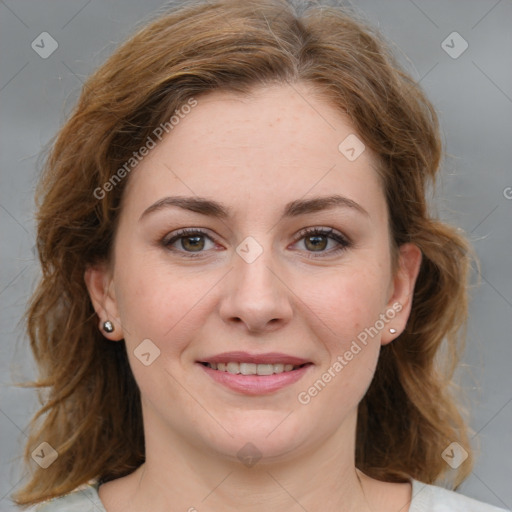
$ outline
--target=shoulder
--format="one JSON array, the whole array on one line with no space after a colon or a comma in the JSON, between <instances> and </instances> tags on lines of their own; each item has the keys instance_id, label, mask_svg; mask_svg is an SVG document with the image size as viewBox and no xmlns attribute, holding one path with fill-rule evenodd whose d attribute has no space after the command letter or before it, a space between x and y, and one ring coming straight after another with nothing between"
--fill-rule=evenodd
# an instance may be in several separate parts
<instances>
[{"instance_id":1,"label":"shoulder","mask_svg":"<svg viewBox=\"0 0 512 512\"><path fill-rule=\"evenodd\" d=\"M489 505L460 494L456 492L432 485L425 484L416 480L412 480L412 500L409 512L511 512L504 509Z\"/></svg>"},{"instance_id":2,"label":"shoulder","mask_svg":"<svg viewBox=\"0 0 512 512\"><path fill-rule=\"evenodd\" d=\"M98 485L96 482L90 482L79 487L67 494L41 503L27 510L27 512L106 512L102 504L97 491Z\"/></svg>"}]
</instances>

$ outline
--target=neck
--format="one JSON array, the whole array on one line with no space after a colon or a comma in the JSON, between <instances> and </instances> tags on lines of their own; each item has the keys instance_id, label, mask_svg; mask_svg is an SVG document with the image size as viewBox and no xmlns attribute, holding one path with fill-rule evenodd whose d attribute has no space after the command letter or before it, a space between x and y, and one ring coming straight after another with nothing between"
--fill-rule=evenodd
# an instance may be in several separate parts
<instances>
[{"instance_id":1,"label":"neck","mask_svg":"<svg viewBox=\"0 0 512 512\"><path fill-rule=\"evenodd\" d=\"M131 479L130 495L124 494L127 502L119 508L126 510L152 510L156 512L169 511L169 504L173 504L173 509L192 512L215 511L231 512L242 510L249 512L261 511L263 505L266 512L289 510L316 512L360 512L369 510L361 480L354 464L355 416L346 419L343 426L321 445L294 450L294 458L283 456L275 460L268 460L264 457L251 467L246 466L239 461L226 458L182 439L170 439L159 432L146 432L146 462L126 479ZM168 439L162 444L161 439Z\"/></svg>"}]
</instances>

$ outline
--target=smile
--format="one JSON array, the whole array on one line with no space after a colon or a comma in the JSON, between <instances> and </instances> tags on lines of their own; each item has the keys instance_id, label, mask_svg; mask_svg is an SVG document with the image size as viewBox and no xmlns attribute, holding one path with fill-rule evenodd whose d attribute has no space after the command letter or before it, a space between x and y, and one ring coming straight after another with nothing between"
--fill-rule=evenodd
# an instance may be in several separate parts
<instances>
[{"instance_id":1,"label":"smile","mask_svg":"<svg viewBox=\"0 0 512 512\"><path fill-rule=\"evenodd\" d=\"M239 363L237 362L230 362L226 363L201 363L204 365L214 370L225 372L232 374L268 376L268 375L279 374L296 370L304 365L280 364L282 363L270 364L260 364L244 362Z\"/></svg>"},{"instance_id":2,"label":"smile","mask_svg":"<svg viewBox=\"0 0 512 512\"><path fill-rule=\"evenodd\" d=\"M287 354L273 352L273 353L258 354L239 351L237 352L227 352L215 355L211 355L195 362L212 381L231 391L239 394L255 396L276 392L293 384L299 380L314 367L314 363L305 359Z\"/></svg>"}]
</instances>

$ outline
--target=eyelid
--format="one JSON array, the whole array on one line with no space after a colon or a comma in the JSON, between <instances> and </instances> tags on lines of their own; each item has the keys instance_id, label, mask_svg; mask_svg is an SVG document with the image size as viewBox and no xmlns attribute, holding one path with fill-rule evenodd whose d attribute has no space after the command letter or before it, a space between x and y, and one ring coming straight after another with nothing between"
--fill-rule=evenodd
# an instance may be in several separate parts
<instances>
[{"instance_id":1,"label":"eyelid","mask_svg":"<svg viewBox=\"0 0 512 512\"><path fill-rule=\"evenodd\" d=\"M181 237L191 236L196 234L205 236L215 242L215 238L210 234L209 230L202 228L188 227L186 228L181 228L166 234L161 241L166 244L167 244L175 239L179 239Z\"/></svg>"},{"instance_id":2,"label":"eyelid","mask_svg":"<svg viewBox=\"0 0 512 512\"><path fill-rule=\"evenodd\" d=\"M339 238L340 243L344 243L348 245L352 243L350 239L345 235L341 232L331 227L314 226L301 229L296 236L296 240L299 240L306 236L316 234L328 236L334 238Z\"/></svg>"}]
</instances>

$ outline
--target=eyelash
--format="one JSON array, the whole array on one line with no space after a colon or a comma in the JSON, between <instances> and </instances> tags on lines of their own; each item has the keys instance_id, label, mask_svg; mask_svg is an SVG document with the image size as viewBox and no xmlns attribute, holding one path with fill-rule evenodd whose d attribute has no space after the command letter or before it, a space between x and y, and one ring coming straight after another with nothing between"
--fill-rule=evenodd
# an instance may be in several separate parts
<instances>
[{"instance_id":1,"label":"eyelash","mask_svg":"<svg viewBox=\"0 0 512 512\"><path fill-rule=\"evenodd\" d=\"M321 228L315 227L313 228L305 228L298 233L295 243L309 236L326 236L339 244L338 248L327 251L318 251L319 256L313 255L316 251L306 251L311 254L306 257L313 258L318 258L326 254L330 255L339 253L351 247L352 243L342 235L338 233L331 228ZM194 252L183 251L169 247L180 239L199 235L204 236L215 242L208 233L198 228L184 228L175 233L171 238L165 237L162 241L163 246L171 251L181 253L191 258L203 256L204 251Z\"/></svg>"}]
</instances>

